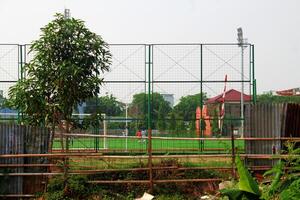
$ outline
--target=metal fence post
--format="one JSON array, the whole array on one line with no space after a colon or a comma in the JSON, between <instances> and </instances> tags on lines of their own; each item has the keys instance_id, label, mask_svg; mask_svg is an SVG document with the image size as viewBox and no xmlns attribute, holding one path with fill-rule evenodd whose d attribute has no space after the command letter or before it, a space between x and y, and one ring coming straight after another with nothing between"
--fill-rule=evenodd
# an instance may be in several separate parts
<instances>
[{"instance_id":1,"label":"metal fence post","mask_svg":"<svg viewBox=\"0 0 300 200\"><path fill-rule=\"evenodd\" d=\"M24 76L23 64L25 63L25 59L26 53L27 52L23 51L23 47L25 50L25 45L18 45L19 49L19 57L18 55L19 62L19 66L18 64L19 68L18 71L19 75L18 79L22 81L24 79L23 74ZM19 112L18 113L17 118L18 124L20 124L23 117L23 114Z\"/></svg>"},{"instance_id":2,"label":"metal fence post","mask_svg":"<svg viewBox=\"0 0 300 200\"><path fill-rule=\"evenodd\" d=\"M202 46L204 45L200 44L200 107L201 111L199 125L200 129L200 133L199 138L204 137L203 130L203 124L202 120L206 120L202 118L203 106L203 61L202 63L203 57L203 50ZM204 149L204 140L199 140L200 151L203 151ZM205 124L205 121L204 122Z\"/></svg>"},{"instance_id":3,"label":"metal fence post","mask_svg":"<svg viewBox=\"0 0 300 200\"><path fill-rule=\"evenodd\" d=\"M256 104L256 99L257 101L256 94L256 84L255 73L255 69L254 54L254 45L251 45L252 52L251 57L252 55L252 73L253 87L252 85L253 89L253 103Z\"/></svg>"},{"instance_id":4,"label":"metal fence post","mask_svg":"<svg viewBox=\"0 0 300 200\"><path fill-rule=\"evenodd\" d=\"M153 190L153 178L152 159L152 139L151 120L151 81L151 66L152 62L151 57L151 49L152 45L149 45L148 48L148 125L147 123L148 129L148 148L147 146L148 152L148 158L149 176L149 191L152 192Z\"/></svg>"}]
</instances>

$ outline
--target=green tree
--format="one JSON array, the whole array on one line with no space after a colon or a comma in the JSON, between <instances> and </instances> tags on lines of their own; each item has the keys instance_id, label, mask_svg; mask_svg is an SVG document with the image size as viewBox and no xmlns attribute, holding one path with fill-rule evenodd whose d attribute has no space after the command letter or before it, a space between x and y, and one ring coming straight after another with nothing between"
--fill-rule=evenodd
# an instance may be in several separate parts
<instances>
[{"instance_id":1,"label":"green tree","mask_svg":"<svg viewBox=\"0 0 300 200\"><path fill-rule=\"evenodd\" d=\"M148 95L145 93L138 93L140 94L136 94L133 96L133 100L129 107L129 115L133 117L141 119L141 122L140 120L137 128L146 127L147 127L147 120L148 114L147 116L148 110L148 98L147 100ZM164 117L169 115L167 114L172 110L169 103L165 101L162 95L158 93L154 93L150 95L151 107L152 127L152 128L156 128L157 123L159 114L161 117L161 119L166 118Z\"/></svg>"},{"instance_id":2,"label":"green tree","mask_svg":"<svg viewBox=\"0 0 300 200\"><path fill-rule=\"evenodd\" d=\"M186 126L184 120L178 120L176 124L176 130L178 133L182 133L180 132L186 130Z\"/></svg>"},{"instance_id":3,"label":"green tree","mask_svg":"<svg viewBox=\"0 0 300 200\"><path fill-rule=\"evenodd\" d=\"M171 112L170 115L170 117L168 125L168 129L172 131L176 130L176 118L174 112Z\"/></svg>"},{"instance_id":4,"label":"green tree","mask_svg":"<svg viewBox=\"0 0 300 200\"><path fill-rule=\"evenodd\" d=\"M2 93L0 93L0 109L4 108L4 106L5 98L4 98Z\"/></svg>"},{"instance_id":5,"label":"green tree","mask_svg":"<svg viewBox=\"0 0 300 200\"><path fill-rule=\"evenodd\" d=\"M109 116L119 116L123 114L125 107L124 103L117 101L116 97L115 97L112 95L105 95L107 96L95 97L91 98L86 101L86 106L84 110L84 113L104 113Z\"/></svg>"},{"instance_id":6,"label":"green tree","mask_svg":"<svg viewBox=\"0 0 300 200\"><path fill-rule=\"evenodd\" d=\"M189 130L194 131L196 128L196 121L195 120L191 120L189 123Z\"/></svg>"},{"instance_id":7,"label":"green tree","mask_svg":"<svg viewBox=\"0 0 300 200\"><path fill-rule=\"evenodd\" d=\"M25 114L25 120L31 124L41 124L58 123L62 120L70 121L74 107L81 103L87 99L97 95L100 90L100 86L104 80L99 77L101 72L108 71L111 60L111 55L109 51L108 46L101 37L90 31L86 28L83 21L72 18L66 18L60 14L56 14L55 19L43 28L42 27L40 38L32 43L30 50L34 55L32 60L23 68L26 72L26 79L19 80L15 86L11 87L9 93L10 101L10 105L19 111Z\"/></svg>"},{"instance_id":8,"label":"green tree","mask_svg":"<svg viewBox=\"0 0 300 200\"><path fill-rule=\"evenodd\" d=\"M162 131L166 129L167 125L165 115L164 115L165 113L163 109L165 107L162 105L160 105L158 112L157 126L158 130Z\"/></svg>"},{"instance_id":9,"label":"green tree","mask_svg":"<svg viewBox=\"0 0 300 200\"><path fill-rule=\"evenodd\" d=\"M185 121L190 121L195 119L195 114L197 106L200 106L201 98L201 93L199 93L197 94L185 96L180 98L180 101L174 108L175 113L177 113L179 117ZM203 101L207 100L207 96L206 93L203 93Z\"/></svg>"},{"instance_id":10,"label":"green tree","mask_svg":"<svg viewBox=\"0 0 300 200\"><path fill-rule=\"evenodd\" d=\"M212 122L212 133L215 134L219 134L220 131L219 126L219 122L217 121L219 121L218 117L218 113L216 109L214 111Z\"/></svg>"}]
</instances>

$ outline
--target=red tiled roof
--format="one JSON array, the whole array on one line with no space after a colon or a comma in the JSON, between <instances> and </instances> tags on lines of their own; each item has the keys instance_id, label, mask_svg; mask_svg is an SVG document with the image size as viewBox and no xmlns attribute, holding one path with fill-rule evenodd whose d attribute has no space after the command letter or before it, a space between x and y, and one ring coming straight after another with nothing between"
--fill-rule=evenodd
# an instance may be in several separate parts
<instances>
[{"instance_id":1,"label":"red tiled roof","mask_svg":"<svg viewBox=\"0 0 300 200\"><path fill-rule=\"evenodd\" d=\"M233 89L229 89L231 90L226 91L225 98L225 102L240 102L241 96L241 92L238 91ZM224 94L220 94L207 100L206 103L206 104L219 103L222 101L222 95ZM249 95L244 94L243 96L244 102L251 101L251 96Z\"/></svg>"}]
</instances>

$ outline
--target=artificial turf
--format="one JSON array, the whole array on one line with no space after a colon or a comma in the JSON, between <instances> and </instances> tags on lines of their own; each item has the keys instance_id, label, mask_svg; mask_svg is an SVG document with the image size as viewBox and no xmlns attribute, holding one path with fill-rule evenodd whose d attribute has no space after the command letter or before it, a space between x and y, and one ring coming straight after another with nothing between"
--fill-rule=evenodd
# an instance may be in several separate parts
<instances>
[{"instance_id":1,"label":"artificial turf","mask_svg":"<svg viewBox=\"0 0 300 200\"><path fill-rule=\"evenodd\" d=\"M184 151L190 151L188 150L194 151L201 148L207 151L221 152L229 151L231 148L231 140L206 140L201 143L199 140L170 140L156 139L152 139L152 149L155 151L163 150ZM130 151L138 150L142 151L147 149L147 139L131 138L114 138L106 138L106 148L109 150L132 150ZM104 138L71 138L69 144L69 149L104 149ZM244 140L235 140L235 148L242 150L244 149ZM59 139L54 139L53 149L60 149L61 145Z\"/></svg>"}]
</instances>

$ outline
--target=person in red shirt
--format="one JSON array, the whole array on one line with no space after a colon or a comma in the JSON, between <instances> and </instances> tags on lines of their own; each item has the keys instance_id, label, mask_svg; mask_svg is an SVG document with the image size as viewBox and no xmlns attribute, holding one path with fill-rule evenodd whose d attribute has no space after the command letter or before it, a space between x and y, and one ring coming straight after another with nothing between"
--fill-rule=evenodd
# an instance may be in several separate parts
<instances>
[{"instance_id":1,"label":"person in red shirt","mask_svg":"<svg viewBox=\"0 0 300 200\"><path fill-rule=\"evenodd\" d=\"M137 130L136 135L140 140L139 139L139 143L142 138L142 135L141 130Z\"/></svg>"}]
</instances>

